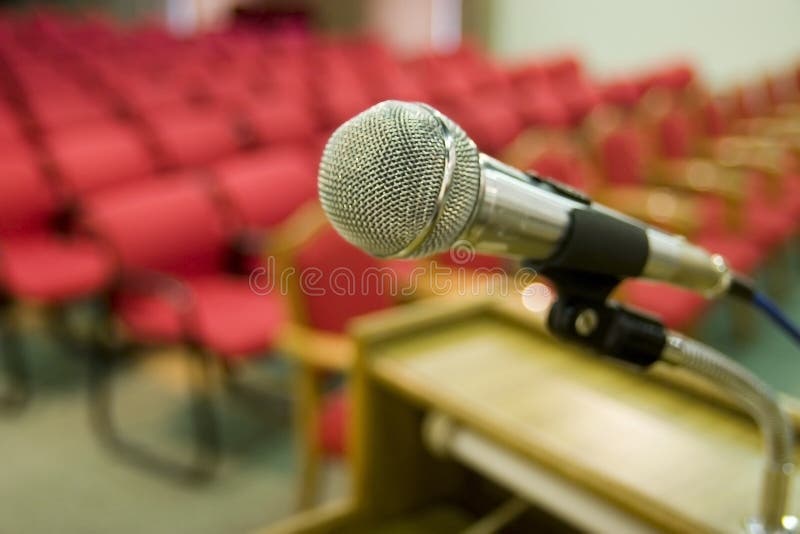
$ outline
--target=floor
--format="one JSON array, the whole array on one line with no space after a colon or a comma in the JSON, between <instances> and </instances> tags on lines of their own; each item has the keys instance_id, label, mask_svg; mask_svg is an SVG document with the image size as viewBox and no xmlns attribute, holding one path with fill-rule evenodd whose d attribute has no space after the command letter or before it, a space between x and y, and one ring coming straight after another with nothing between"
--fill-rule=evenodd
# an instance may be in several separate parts
<instances>
[{"instance_id":1,"label":"floor","mask_svg":"<svg viewBox=\"0 0 800 534\"><path fill-rule=\"evenodd\" d=\"M92 437L88 423L85 390L85 365L81 358L62 353L54 344L29 336L27 349L35 356L36 396L29 408L19 415L0 417L0 534L52 533L174 533L189 532L193 534L251 532L291 513L294 493L292 446L287 403L278 399L262 413L250 413L229 399L216 406L224 423L224 443L227 453L217 478L206 486L188 487L123 464ZM189 446L186 414L182 399L183 361L178 354L166 353L143 358L141 364L121 375L117 414L127 434L179 459ZM328 495L343 491L345 483L341 469L333 469L327 474ZM275 369L265 369L264 375L276 375Z\"/></svg>"},{"instance_id":2,"label":"floor","mask_svg":"<svg viewBox=\"0 0 800 534\"><path fill-rule=\"evenodd\" d=\"M216 481L205 486L188 488L156 477L119 462L92 437L88 426L85 392L85 363L80 354L67 354L61 347L41 336L41 330L31 328L25 340L35 366L36 396L28 409L17 416L0 417L0 534L51 533L163 533L222 534L253 531L291 513L293 498L293 460L287 403L278 397L260 413L250 413L227 401L218 407L225 424L225 445L229 452ZM178 354L170 353L140 359L140 364L121 375L118 414L129 434L178 454L187 446L185 412L178 397L182 392L182 361ZM767 381L800 397L800 355L795 347L771 325L758 317L755 335L744 342L731 335L727 306L717 306L700 328L697 335L749 366ZM781 304L795 321L800 322L800 269L794 263L792 288L781 291ZM287 370L273 362L253 369L256 382L265 376L280 383ZM344 492L345 477L340 468L328 473L328 495Z\"/></svg>"}]
</instances>

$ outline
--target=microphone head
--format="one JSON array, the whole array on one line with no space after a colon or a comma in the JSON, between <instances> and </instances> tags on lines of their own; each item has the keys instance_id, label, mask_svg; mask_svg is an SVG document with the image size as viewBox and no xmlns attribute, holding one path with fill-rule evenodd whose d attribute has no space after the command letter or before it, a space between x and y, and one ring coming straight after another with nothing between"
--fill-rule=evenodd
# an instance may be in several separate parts
<instances>
[{"instance_id":1,"label":"microphone head","mask_svg":"<svg viewBox=\"0 0 800 534\"><path fill-rule=\"evenodd\" d=\"M479 200L481 174L477 147L457 124L427 105L396 101L385 101L370 108L341 125L331 136L324 150L319 169L318 186L322 207L334 227L346 240L374 256L408 258L425 256L447 250L465 230Z\"/></svg>"}]
</instances>

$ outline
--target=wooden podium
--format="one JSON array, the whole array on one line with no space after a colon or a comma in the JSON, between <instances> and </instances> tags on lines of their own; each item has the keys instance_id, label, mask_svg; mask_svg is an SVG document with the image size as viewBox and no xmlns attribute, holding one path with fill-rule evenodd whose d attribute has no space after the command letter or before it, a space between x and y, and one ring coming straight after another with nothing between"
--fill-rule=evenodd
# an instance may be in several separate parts
<instances>
[{"instance_id":1,"label":"wooden podium","mask_svg":"<svg viewBox=\"0 0 800 534\"><path fill-rule=\"evenodd\" d=\"M317 509L270 528L269 532L459 532L468 526L505 490L528 502L539 514L536 519L583 531L648 532L737 532L756 508L763 460L761 440L754 423L711 387L661 363L644 374L549 337L541 328L541 318L514 304L493 299L458 299L420 302L364 320L353 330L361 350L351 384L354 410L351 422L352 499ZM424 422L431 412L453 423L471 443L472 456L433 454L423 435ZM794 491L789 512L800 512L800 500Z\"/></svg>"}]
</instances>

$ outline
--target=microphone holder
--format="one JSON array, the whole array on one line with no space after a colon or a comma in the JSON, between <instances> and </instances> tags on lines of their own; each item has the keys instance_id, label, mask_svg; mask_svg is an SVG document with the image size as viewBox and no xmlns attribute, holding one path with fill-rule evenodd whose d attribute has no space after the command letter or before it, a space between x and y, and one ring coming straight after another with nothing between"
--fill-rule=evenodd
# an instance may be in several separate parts
<instances>
[{"instance_id":1,"label":"microphone holder","mask_svg":"<svg viewBox=\"0 0 800 534\"><path fill-rule=\"evenodd\" d=\"M767 460L763 473L759 506L756 515L744 521L743 530L751 534L763 534L800 532L797 517L785 515L794 468L793 447L793 429L773 390L745 368L723 354L697 341L667 329L658 320L609 300L610 293L620 282L619 278L608 275L545 266L539 271L553 281L558 291L558 298L551 308L548 317L548 328L556 336L588 347L599 353L644 369L659 360L689 370L723 389L752 417L764 438ZM542 266L526 261L525 266L536 268Z\"/></svg>"}]
</instances>

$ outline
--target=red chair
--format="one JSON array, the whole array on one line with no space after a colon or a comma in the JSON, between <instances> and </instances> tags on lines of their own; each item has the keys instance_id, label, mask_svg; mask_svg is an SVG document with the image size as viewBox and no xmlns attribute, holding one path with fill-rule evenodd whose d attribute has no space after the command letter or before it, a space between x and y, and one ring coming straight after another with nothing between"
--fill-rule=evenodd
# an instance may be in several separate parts
<instances>
[{"instance_id":1,"label":"red chair","mask_svg":"<svg viewBox=\"0 0 800 534\"><path fill-rule=\"evenodd\" d=\"M668 327L675 330L686 331L696 324L700 318L709 307L709 302L697 293L681 288L647 280L631 280L624 282L621 288L626 303L654 314Z\"/></svg>"},{"instance_id":2,"label":"red chair","mask_svg":"<svg viewBox=\"0 0 800 534\"><path fill-rule=\"evenodd\" d=\"M722 254L734 267L746 273L752 273L763 261L767 253L762 247L752 245L747 237L727 229L724 202L719 197L696 197L700 230L693 238L709 250ZM626 125L612 130L600 142L600 167L612 188L607 194L611 195L615 187L647 186L644 175L648 159L641 132L632 125ZM659 316L668 327L680 329L694 323L705 311L707 304L703 299L692 293L664 285L637 281L626 284L623 290L626 300Z\"/></svg>"},{"instance_id":3,"label":"red chair","mask_svg":"<svg viewBox=\"0 0 800 534\"><path fill-rule=\"evenodd\" d=\"M55 171L68 193L77 197L93 192L109 188L151 173L156 169L156 163L143 138L131 127L121 123L105 122L82 127L60 130L49 135L45 141Z\"/></svg>"},{"instance_id":4,"label":"red chair","mask_svg":"<svg viewBox=\"0 0 800 534\"><path fill-rule=\"evenodd\" d=\"M523 129L523 123L515 109L507 104L507 99L502 95L489 95L474 94L453 99L440 106L441 111L454 119L475 142L481 151L494 155L499 153L515 139ZM512 95L505 95L510 99Z\"/></svg>"},{"instance_id":5,"label":"red chair","mask_svg":"<svg viewBox=\"0 0 800 534\"><path fill-rule=\"evenodd\" d=\"M294 319L287 329L284 349L297 358L299 365L295 390L299 456L301 464L301 481L298 503L302 508L313 504L317 495L321 460L326 456L337 455L345 450L346 408L341 391L326 396L325 378L349 371L354 355L353 342L346 334L347 323L353 318L395 305L398 299L408 299L420 279L413 274L420 266L414 262L377 260L342 239L329 225L317 202L307 204L284 223L274 237L276 255L284 272L293 273L287 279L288 299Z\"/></svg>"},{"instance_id":6,"label":"red chair","mask_svg":"<svg viewBox=\"0 0 800 534\"><path fill-rule=\"evenodd\" d=\"M56 315L71 302L95 298L103 294L110 283L114 273L112 260L103 248L86 237L59 232L54 224L62 205L47 181L35 168L18 167L1 171L0 188L0 299L4 304L4 316L13 301L41 307L51 311L50 315L61 321ZM12 392L6 400L8 406L21 408L31 395L25 363L16 344L14 322L9 316L10 339L2 351L10 366Z\"/></svg>"},{"instance_id":7,"label":"red chair","mask_svg":"<svg viewBox=\"0 0 800 534\"><path fill-rule=\"evenodd\" d=\"M12 111L11 107L3 103L0 103L0 141L5 147L9 144L16 144L21 142L22 138L22 127L17 114Z\"/></svg>"},{"instance_id":8,"label":"red chair","mask_svg":"<svg viewBox=\"0 0 800 534\"><path fill-rule=\"evenodd\" d=\"M235 120L228 111L216 108L200 109L185 107L167 112L148 118L150 130L156 146L163 158L166 165L173 167L199 166L234 153L243 147L245 141Z\"/></svg>"},{"instance_id":9,"label":"red chair","mask_svg":"<svg viewBox=\"0 0 800 534\"><path fill-rule=\"evenodd\" d=\"M244 106L244 117L243 122L247 124L258 142L267 146L291 143L301 143L307 141L316 133L318 126L316 118L310 106L305 102L293 97L280 100L260 97L252 97L249 104Z\"/></svg>"},{"instance_id":10,"label":"red chair","mask_svg":"<svg viewBox=\"0 0 800 534\"><path fill-rule=\"evenodd\" d=\"M599 91L585 75L578 60L572 57L564 57L552 61L544 66L547 75L568 111L572 125L578 125L583 119L600 101Z\"/></svg>"},{"instance_id":11,"label":"red chair","mask_svg":"<svg viewBox=\"0 0 800 534\"><path fill-rule=\"evenodd\" d=\"M290 298L298 324L289 335L288 348L299 360L296 408L296 423L299 435L298 452L301 464L301 479L298 503L301 508L313 505L318 494L321 463L324 457L336 456L346 451L347 407L346 394L340 390L326 396L324 379L331 374L345 373L350 369L355 352L353 344L346 334L346 327L353 318L393 306L397 301L389 286L403 275L393 270L391 262L380 262L344 241L317 213L318 209L299 213L293 222L297 227L306 229L302 245L295 242L284 245L289 252L284 264L293 266L300 275L292 280ZM304 273L318 273L304 281Z\"/></svg>"},{"instance_id":12,"label":"red chair","mask_svg":"<svg viewBox=\"0 0 800 534\"><path fill-rule=\"evenodd\" d=\"M91 94L77 88L70 89L62 87L45 86L42 90L30 92L26 95L29 107L34 118L43 131L49 131L79 124L103 121L113 119L115 114L114 106L108 98L104 99L101 95Z\"/></svg>"},{"instance_id":13,"label":"red chair","mask_svg":"<svg viewBox=\"0 0 800 534\"><path fill-rule=\"evenodd\" d=\"M560 129L568 126L570 122L569 112L552 85L541 65L528 65L515 71L511 75L513 89L515 94L514 103L521 117L526 125Z\"/></svg>"},{"instance_id":14,"label":"red chair","mask_svg":"<svg viewBox=\"0 0 800 534\"><path fill-rule=\"evenodd\" d=\"M218 190L224 199L229 204L243 226L255 230L267 230L274 229L283 222L300 207L315 198L317 194L317 170L316 161L308 150L297 148L286 148L282 149L268 149L241 155L224 160L212 167Z\"/></svg>"},{"instance_id":15,"label":"red chair","mask_svg":"<svg viewBox=\"0 0 800 534\"><path fill-rule=\"evenodd\" d=\"M205 184L195 179L150 182L135 193L94 205L83 221L83 226L111 249L117 257L122 275L113 297L112 312L125 333L129 345L180 344L188 347L190 356L200 364L202 381L192 385L192 416L196 440L194 456L188 465L171 463L153 453L134 446L121 437L112 420L112 379L113 361L109 353L93 358L92 409L94 427L100 437L131 460L137 460L145 466L192 481L206 480L211 476L219 458L219 439L211 401L209 376L213 362L219 362L229 385L234 385L233 377L240 364L263 355L275 346L286 318L282 298L276 293L260 294L252 288L249 278L231 270L230 265L237 255L230 244L235 241L213 196Z\"/></svg>"}]
</instances>

